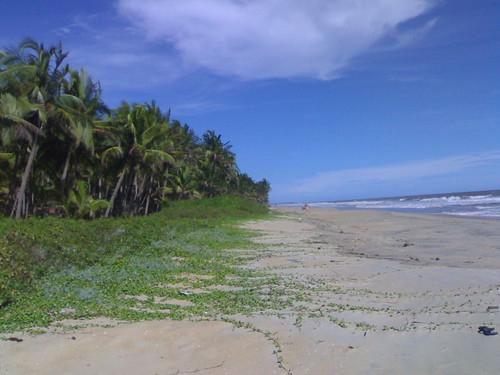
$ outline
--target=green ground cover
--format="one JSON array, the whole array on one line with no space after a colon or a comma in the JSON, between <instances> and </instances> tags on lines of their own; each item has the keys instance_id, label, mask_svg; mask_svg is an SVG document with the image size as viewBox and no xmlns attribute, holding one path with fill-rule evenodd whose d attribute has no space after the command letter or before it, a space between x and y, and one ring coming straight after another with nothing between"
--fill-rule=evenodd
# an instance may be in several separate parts
<instances>
[{"instance_id":1,"label":"green ground cover","mask_svg":"<svg viewBox=\"0 0 500 375\"><path fill-rule=\"evenodd\" d=\"M57 320L105 317L128 320L136 320L166 318L181 319L189 317L213 317L222 314L242 313L279 307L287 302L271 292L263 296L259 286L274 284L271 277L238 266L249 259L244 249L257 246L250 241L255 234L237 227L242 220L262 218L269 214L266 207L240 198L222 197L207 200L176 202L158 213L147 217L104 219L89 221L57 218L31 219L23 221L0 219L0 332L9 332L37 327L45 327Z\"/></svg>"}]
</instances>

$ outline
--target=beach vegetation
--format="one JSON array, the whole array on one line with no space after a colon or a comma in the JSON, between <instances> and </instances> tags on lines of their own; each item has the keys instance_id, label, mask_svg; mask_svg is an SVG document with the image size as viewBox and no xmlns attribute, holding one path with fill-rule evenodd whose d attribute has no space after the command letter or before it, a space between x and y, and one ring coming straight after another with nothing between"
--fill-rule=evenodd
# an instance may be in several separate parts
<instances>
[{"instance_id":1,"label":"beach vegetation","mask_svg":"<svg viewBox=\"0 0 500 375\"><path fill-rule=\"evenodd\" d=\"M27 38L16 47L0 51L0 332L47 325L65 318L90 318L100 316L128 320L168 317L206 316L226 312L242 312L277 304L271 299L264 299L250 285L257 286L264 281L249 281L259 273L242 270L237 266L245 259L229 250L234 248L243 249L251 245L249 233L235 226L241 219L259 218L266 214L270 185L267 180L255 181L247 174L240 171L231 144L213 130L198 136L190 126L180 122L154 102L142 103L123 102L116 108L110 108L103 100L101 85L83 69L76 69L68 64L68 53L61 44L49 46Z\"/></svg>"},{"instance_id":2,"label":"beach vegetation","mask_svg":"<svg viewBox=\"0 0 500 375\"><path fill-rule=\"evenodd\" d=\"M20 221L4 218L0 220L0 332L10 332L37 327L41 328L63 319L87 319L102 317L128 321L167 318L173 319L214 317L223 314L247 313L269 309L279 310L289 303L281 300L279 288L263 294L262 288L280 282L272 276L239 267L250 259L240 256L238 252L258 246L250 240L256 235L237 226L243 220L267 217L267 207L254 201L239 197L218 197L171 202L160 212L145 216L87 220L54 217L42 218L33 217ZM79 214L88 215L91 209L83 209Z\"/></svg>"}]
</instances>

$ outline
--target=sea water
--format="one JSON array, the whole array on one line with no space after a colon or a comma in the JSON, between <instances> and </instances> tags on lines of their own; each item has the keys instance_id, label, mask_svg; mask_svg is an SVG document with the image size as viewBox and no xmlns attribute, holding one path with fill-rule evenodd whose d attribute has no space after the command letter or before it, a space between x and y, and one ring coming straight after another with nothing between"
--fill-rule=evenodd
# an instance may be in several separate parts
<instances>
[{"instance_id":1,"label":"sea water","mask_svg":"<svg viewBox=\"0 0 500 375\"><path fill-rule=\"evenodd\" d=\"M359 209L382 210L410 212L435 213L450 215L491 218L500 219L500 190L492 191L470 192L424 195L406 196L360 200L340 201L309 203L313 207L333 207L339 209Z\"/></svg>"}]
</instances>

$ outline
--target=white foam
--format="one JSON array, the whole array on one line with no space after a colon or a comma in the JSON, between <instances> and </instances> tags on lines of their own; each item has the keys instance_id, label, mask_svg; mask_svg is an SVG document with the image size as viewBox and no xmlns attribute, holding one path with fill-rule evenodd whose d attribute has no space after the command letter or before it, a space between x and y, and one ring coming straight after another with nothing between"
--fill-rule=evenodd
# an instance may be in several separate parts
<instances>
[{"instance_id":1,"label":"white foam","mask_svg":"<svg viewBox=\"0 0 500 375\"><path fill-rule=\"evenodd\" d=\"M419 211L442 212L450 215L473 216L500 217L500 196L496 195L489 194L485 195L465 195L461 196L455 195L451 195L423 198L398 198L383 200L365 200L342 202L320 202L311 204L311 206L319 207L352 208L359 209L412 210ZM455 209L450 210L451 206Z\"/></svg>"},{"instance_id":2,"label":"white foam","mask_svg":"<svg viewBox=\"0 0 500 375\"><path fill-rule=\"evenodd\" d=\"M443 212L443 214L448 215L460 216L469 217L481 217L500 218L500 207L495 208L497 209L481 210L476 211L460 212Z\"/></svg>"}]
</instances>

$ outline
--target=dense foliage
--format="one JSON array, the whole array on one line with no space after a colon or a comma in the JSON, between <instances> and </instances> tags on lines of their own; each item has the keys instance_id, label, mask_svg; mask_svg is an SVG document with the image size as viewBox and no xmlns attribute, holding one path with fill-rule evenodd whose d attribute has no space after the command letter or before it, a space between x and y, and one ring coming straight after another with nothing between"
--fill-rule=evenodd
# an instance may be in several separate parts
<instances>
[{"instance_id":1,"label":"dense foliage","mask_svg":"<svg viewBox=\"0 0 500 375\"><path fill-rule=\"evenodd\" d=\"M133 300L124 299L125 295L152 295L193 301L197 305L187 309L171 306L169 316L176 318L223 308L233 308L258 301L253 290L238 294L209 290L201 296L181 294L182 287L162 288L161 284L170 285L189 274L213 275L213 279L206 282L217 285L231 283L231 275L245 278L251 274L236 267L238 252L223 251L236 248L242 249L250 245L249 234L235 225L239 220L263 217L267 212L267 207L254 201L238 197L215 197L217 198L170 202L161 212L146 216L108 219L100 218L89 221L54 217L42 218L32 217L22 221L0 218L0 333L35 326L39 327L69 316L61 315L61 309L69 307L75 310L72 316L76 318L106 316L123 319L164 318L164 307L154 305L154 299L145 311L137 311Z\"/></svg>"},{"instance_id":2,"label":"dense foliage","mask_svg":"<svg viewBox=\"0 0 500 375\"><path fill-rule=\"evenodd\" d=\"M248 175L239 172L231 146L223 141L220 135L209 130L199 139L190 127L172 119L154 103L138 104L124 103L115 109L109 109L101 98L101 86L83 70L77 71L66 64L67 54L60 45L48 48L32 40L24 40L16 49L0 51L0 211L15 218L52 215L92 218L102 216L143 215L160 210L164 202L170 200L193 199L231 194L244 196L266 203L270 187L267 181L254 182Z\"/></svg>"}]
</instances>

